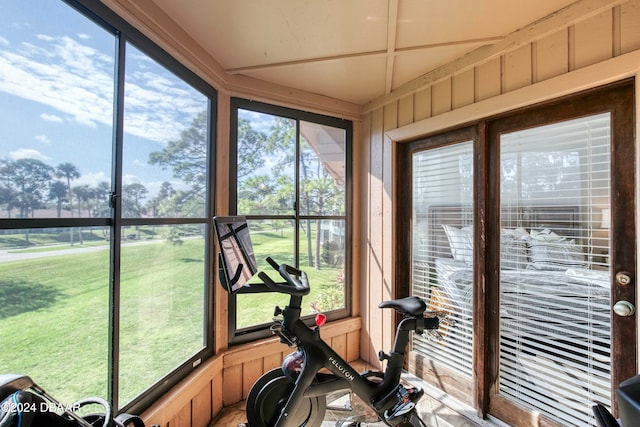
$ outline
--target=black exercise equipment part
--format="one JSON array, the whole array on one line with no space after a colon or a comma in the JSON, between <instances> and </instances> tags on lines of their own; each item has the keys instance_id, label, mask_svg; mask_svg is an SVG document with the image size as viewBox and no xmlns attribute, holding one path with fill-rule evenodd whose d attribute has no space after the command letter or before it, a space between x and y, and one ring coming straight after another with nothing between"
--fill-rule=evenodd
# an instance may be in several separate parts
<instances>
[{"instance_id":1,"label":"black exercise equipment part","mask_svg":"<svg viewBox=\"0 0 640 427\"><path fill-rule=\"evenodd\" d=\"M50 395L27 375L11 374L1 374L0 379L0 427L123 427L127 426L140 427L145 427L143 420L137 416L129 414L120 414L114 418L110 405L103 399L95 397L83 399L71 404L63 404ZM101 412L80 416L77 411L92 405L101 406Z\"/></svg>"},{"instance_id":2,"label":"black exercise equipment part","mask_svg":"<svg viewBox=\"0 0 640 427\"><path fill-rule=\"evenodd\" d=\"M390 426L426 426L417 413L417 403L423 395L423 389L403 384L401 380L407 345L411 331L420 334L438 329L441 313L427 312L425 302L414 296L380 303L379 308L393 308L404 316L397 327L393 349L389 353L379 352L380 361L386 360L385 372L369 371L359 373L335 352L320 336L320 326L310 327L301 319L301 305L303 297L311 291L306 272L287 264L277 264L272 258L266 258L270 265L279 272L284 282L275 282L264 272L257 273L262 284L244 284L241 288L233 289L233 284L223 283L224 288L232 292L276 292L290 295L289 303L285 308L276 307L274 323L270 329L283 343L298 349L285 358L281 367L269 371L257 380L251 389L246 402L246 411L249 427L317 427L321 425L327 410L327 401L336 397L353 394L363 401L378 418ZM250 238L242 239L242 245L224 245L222 239L229 235L228 227L221 230L218 224L233 224L236 229L244 229L245 219L241 217L214 218L221 250L234 252L220 256L220 278L226 280L237 275L237 271L246 267L225 263L230 258L239 260L238 254L249 255L246 261L249 265L255 265L252 252L245 249L250 246ZM358 426L360 421L354 420L347 425Z\"/></svg>"}]
</instances>

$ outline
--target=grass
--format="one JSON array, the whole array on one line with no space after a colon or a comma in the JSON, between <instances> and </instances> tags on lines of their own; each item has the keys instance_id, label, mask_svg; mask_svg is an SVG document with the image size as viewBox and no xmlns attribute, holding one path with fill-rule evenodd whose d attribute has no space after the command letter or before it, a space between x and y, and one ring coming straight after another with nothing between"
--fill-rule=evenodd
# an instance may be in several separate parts
<instances>
[{"instance_id":1,"label":"grass","mask_svg":"<svg viewBox=\"0 0 640 427\"><path fill-rule=\"evenodd\" d=\"M107 396L109 333L109 251L105 249L19 261L0 262L0 373L20 373L28 375L61 401L72 402L85 396ZM175 245L159 240L156 244L122 246L120 307L120 405L127 402L203 347L204 283L204 239L185 239L182 244ZM270 322L275 304L284 306L289 299L284 295L270 294L242 295L239 301L239 326ZM270 255L279 262L292 262L292 234L285 232L257 232L252 237L260 270L271 270L263 259ZM309 305L314 300L329 309L326 296L342 290L336 281L340 270L328 267L317 271L308 268L313 293L304 300L304 313L312 312ZM40 235L40 241L49 244L52 239ZM5 240L15 243L16 237L4 235Z\"/></svg>"}]
</instances>

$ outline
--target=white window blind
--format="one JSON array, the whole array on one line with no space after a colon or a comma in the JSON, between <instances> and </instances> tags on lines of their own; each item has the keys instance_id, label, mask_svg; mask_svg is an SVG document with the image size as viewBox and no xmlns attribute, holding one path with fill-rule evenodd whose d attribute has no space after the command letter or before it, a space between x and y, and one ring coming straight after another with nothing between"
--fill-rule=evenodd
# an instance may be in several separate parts
<instances>
[{"instance_id":1,"label":"white window blind","mask_svg":"<svg viewBox=\"0 0 640 427\"><path fill-rule=\"evenodd\" d=\"M500 139L501 206L500 271L499 393L566 426L596 426L590 409L595 401L610 406L610 307L609 258L610 118L608 113L502 135Z\"/></svg>"},{"instance_id":2,"label":"white window blind","mask_svg":"<svg viewBox=\"0 0 640 427\"><path fill-rule=\"evenodd\" d=\"M472 288L472 270L473 248L472 242L473 212L473 146L471 141L415 153L412 158L413 237L412 246L412 293L428 302L429 309L446 311L447 316L441 323L440 332L443 338L435 339L427 334L423 336L413 334L413 350L467 377L472 378ZM457 273L461 270L459 283L450 276Z\"/></svg>"}]
</instances>

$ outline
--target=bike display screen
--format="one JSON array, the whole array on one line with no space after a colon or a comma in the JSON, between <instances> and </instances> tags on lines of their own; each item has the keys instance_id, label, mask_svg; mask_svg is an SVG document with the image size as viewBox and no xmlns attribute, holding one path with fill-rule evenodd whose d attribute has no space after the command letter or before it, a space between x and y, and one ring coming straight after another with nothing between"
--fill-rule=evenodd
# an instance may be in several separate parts
<instances>
[{"instance_id":1,"label":"bike display screen","mask_svg":"<svg viewBox=\"0 0 640 427\"><path fill-rule=\"evenodd\" d=\"M214 217L214 226L220 249L219 264L219 275L222 286L229 292L234 293L246 286L248 282L257 272L257 265L250 237L248 225L244 216L230 216L226 217Z\"/></svg>"}]
</instances>

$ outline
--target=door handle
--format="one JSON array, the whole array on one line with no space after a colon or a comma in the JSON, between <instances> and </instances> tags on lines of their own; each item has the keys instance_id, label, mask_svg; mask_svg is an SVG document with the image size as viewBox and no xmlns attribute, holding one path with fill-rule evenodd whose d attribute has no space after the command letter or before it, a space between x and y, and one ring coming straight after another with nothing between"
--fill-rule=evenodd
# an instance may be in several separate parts
<instances>
[{"instance_id":1,"label":"door handle","mask_svg":"<svg viewBox=\"0 0 640 427\"><path fill-rule=\"evenodd\" d=\"M613 307L613 311L619 316L626 317L634 315L636 310L634 305L628 301L623 300L615 303Z\"/></svg>"}]
</instances>

